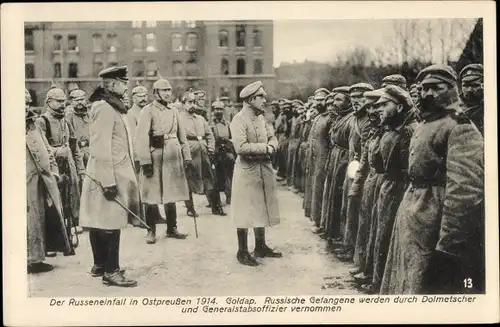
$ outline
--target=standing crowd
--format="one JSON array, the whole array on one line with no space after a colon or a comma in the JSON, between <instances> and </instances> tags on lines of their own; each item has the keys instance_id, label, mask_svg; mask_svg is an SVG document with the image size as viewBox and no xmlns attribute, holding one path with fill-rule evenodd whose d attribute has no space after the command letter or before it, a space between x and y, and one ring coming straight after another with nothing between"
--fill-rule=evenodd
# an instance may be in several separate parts
<instances>
[{"instance_id":1,"label":"standing crowd","mask_svg":"<svg viewBox=\"0 0 500 327\"><path fill-rule=\"evenodd\" d=\"M433 65L419 71L415 84L408 86L405 77L397 74L384 77L378 89L367 83L336 87L332 91L323 88L317 89L305 104L298 100L281 99L272 103L274 118L273 126L279 143L274 163L278 181L303 198L304 214L315 224L312 232L326 241L329 248L339 260L352 263L352 281L368 292L383 294L485 293L484 206L484 176L483 67L479 63L466 66L458 75L449 65Z\"/></svg>"},{"instance_id":2,"label":"standing crowd","mask_svg":"<svg viewBox=\"0 0 500 327\"><path fill-rule=\"evenodd\" d=\"M408 86L403 75L391 75L383 78L378 89L367 83L317 90L306 101L282 99L270 103L272 114L266 115L266 92L261 82L251 83L240 92L243 107L238 113L227 98L220 98L211 105L212 116L207 118L205 91L186 91L179 102L172 102L172 87L167 79L159 78L152 86L153 102L148 103L149 89L139 85L133 88L131 106L128 97L127 67L113 67L101 71L102 84L89 97L80 89L69 91L69 102L63 89L53 87L47 92L44 113L39 115L31 110L29 91L25 92L28 237L28 273L51 271L53 266L44 263L45 257L60 253L73 256L84 227L88 231L94 262L90 273L108 285L135 286L137 282L126 277L119 263L120 230L129 224L146 228L145 243L156 244L156 224L166 220L166 237L183 240L188 236L178 230L176 202L184 201L187 215L198 218L192 194L204 194L214 215L225 216L221 196L223 192L237 230L238 246L237 259L242 265L255 266L260 263L253 256L278 258L283 254L270 248L265 241L265 228L280 223L276 187L279 182L302 197L305 216L314 223L313 233L324 239L340 261L353 262L352 279L370 293L403 294L484 292L484 217L483 66L472 63L458 74L448 65L432 65L419 72L416 84ZM255 242L254 256L249 253L247 244L248 228L254 229Z\"/></svg>"}]
</instances>

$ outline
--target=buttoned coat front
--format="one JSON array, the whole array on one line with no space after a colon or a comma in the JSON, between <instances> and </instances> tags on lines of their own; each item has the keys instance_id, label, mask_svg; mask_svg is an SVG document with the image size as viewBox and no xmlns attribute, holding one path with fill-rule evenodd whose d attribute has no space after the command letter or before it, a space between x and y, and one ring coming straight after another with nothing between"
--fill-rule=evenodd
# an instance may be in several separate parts
<instances>
[{"instance_id":1,"label":"buttoned coat front","mask_svg":"<svg viewBox=\"0 0 500 327\"><path fill-rule=\"evenodd\" d=\"M141 169L139 180L141 192L141 199L144 203L151 204L162 204L181 201L189 199L189 192L186 174L183 163L184 160L191 160L191 156L184 129L180 123L178 110L172 106L166 107L156 100L142 109L136 130L136 137L135 141L137 157L141 165L153 164L153 176L147 178ZM150 135L157 136L163 136L165 139L163 148L153 148L150 144Z\"/></svg>"},{"instance_id":2,"label":"buttoned coat front","mask_svg":"<svg viewBox=\"0 0 500 327\"><path fill-rule=\"evenodd\" d=\"M280 222L276 183L276 179L270 157L267 153L267 145L277 148L277 139L270 131L263 115L256 115L253 109L245 102L242 109L233 119L230 126L236 153L238 154L235 165L232 186L232 202L230 214L237 228L248 228L273 226Z\"/></svg>"},{"instance_id":3,"label":"buttoned coat front","mask_svg":"<svg viewBox=\"0 0 500 327\"><path fill-rule=\"evenodd\" d=\"M132 158L132 146L130 136L130 132L126 123L126 116L115 109L104 100L99 100L92 103L89 131L90 139L90 156L87 167L87 174L83 183L80 212L81 226L109 230L115 230L127 227L129 213L116 202L108 200L104 197L102 188L95 181L105 187L116 185L118 191L116 199L135 214L139 214L139 192L137 179Z\"/></svg>"}]
</instances>

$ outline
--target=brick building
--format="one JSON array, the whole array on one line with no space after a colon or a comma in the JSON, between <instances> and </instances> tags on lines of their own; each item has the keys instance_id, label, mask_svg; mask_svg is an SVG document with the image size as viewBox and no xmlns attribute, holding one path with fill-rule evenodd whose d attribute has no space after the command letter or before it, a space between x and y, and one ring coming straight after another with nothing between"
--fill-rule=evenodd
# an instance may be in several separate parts
<instances>
[{"instance_id":1,"label":"brick building","mask_svg":"<svg viewBox=\"0 0 500 327\"><path fill-rule=\"evenodd\" d=\"M210 102L220 95L227 95L237 102L239 92L243 86L258 79L263 81L267 89L272 93L274 89L275 74L273 68L273 21L129 21L127 22L49 22L25 24L25 66L26 86L30 91L37 106L42 106L45 94L52 81L67 90L74 83L87 92L91 92L99 83L98 72L106 67L118 65L128 65L131 79L130 89L139 83L148 87L157 79L157 71L172 83L175 96L180 96L184 90L190 88L206 90Z\"/></svg>"}]
</instances>

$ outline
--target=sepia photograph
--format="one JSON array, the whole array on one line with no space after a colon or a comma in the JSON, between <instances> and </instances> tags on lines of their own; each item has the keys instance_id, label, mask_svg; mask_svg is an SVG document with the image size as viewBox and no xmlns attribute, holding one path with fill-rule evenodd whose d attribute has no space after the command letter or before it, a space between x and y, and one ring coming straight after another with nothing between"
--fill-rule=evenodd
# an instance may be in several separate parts
<instances>
[{"instance_id":1,"label":"sepia photograph","mask_svg":"<svg viewBox=\"0 0 500 327\"><path fill-rule=\"evenodd\" d=\"M485 151L485 142L495 139L496 121L485 118L485 94L496 100L496 90L486 87L487 66L485 16L364 18L358 17L305 18L269 17L260 19L216 17L173 20L173 16L137 14L137 19L102 19L102 15L71 20L23 20L25 105L25 160L21 154L16 166L25 177L26 191L19 196L18 230L26 248L10 248L19 260L25 256L24 271L17 276L24 285L27 299L45 299L46 308L140 305L150 307L176 306L178 314L235 313L288 312L297 303L296 312L339 314L351 303L417 303L472 303L498 286L498 266L489 273L487 235L490 218L498 224L498 212L486 209L487 182L497 190L496 178L486 177L485 160L497 154ZM497 231L489 242L499 242Z\"/></svg>"}]
</instances>

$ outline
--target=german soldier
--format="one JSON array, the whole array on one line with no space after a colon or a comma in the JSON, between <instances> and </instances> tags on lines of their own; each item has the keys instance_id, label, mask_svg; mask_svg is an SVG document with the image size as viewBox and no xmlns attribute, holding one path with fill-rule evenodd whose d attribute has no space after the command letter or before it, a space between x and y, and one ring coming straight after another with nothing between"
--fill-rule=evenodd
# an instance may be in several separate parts
<instances>
[{"instance_id":1,"label":"german soldier","mask_svg":"<svg viewBox=\"0 0 500 327\"><path fill-rule=\"evenodd\" d=\"M195 107L195 113L203 118L208 121L208 112L206 106L206 92L202 90L198 90L194 92L195 98L196 96Z\"/></svg>"},{"instance_id":2,"label":"german soldier","mask_svg":"<svg viewBox=\"0 0 500 327\"><path fill-rule=\"evenodd\" d=\"M218 191L214 188L215 179L212 165L215 146L215 140L207 121L201 116L195 114L195 95L191 92L186 92L183 97L184 110L180 114L180 121L185 131L192 158L192 169L188 171L189 199L185 201L189 216L198 216L195 209L191 193L206 194L212 209L212 214L226 216L222 209L220 195Z\"/></svg>"},{"instance_id":3,"label":"german soldier","mask_svg":"<svg viewBox=\"0 0 500 327\"><path fill-rule=\"evenodd\" d=\"M224 104L220 101L215 101L212 106L213 117L211 121L211 126L215 139L215 148L214 159L215 171L216 187L217 191L224 191L226 198L226 203L231 204L231 187L236 155L231 138L230 124L224 119Z\"/></svg>"},{"instance_id":4,"label":"german soldier","mask_svg":"<svg viewBox=\"0 0 500 327\"><path fill-rule=\"evenodd\" d=\"M89 116L85 91L79 89L75 89L69 95L71 103L71 107L67 108L66 113L66 119L71 128L74 132L79 147L82 153L82 158L85 167L88 161L89 155Z\"/></svg>"},{"instance_id":5,"label":"german soldier","mask_svg":"<svg viewBox=\"0 0 500 327\"><path fill-rule=\"evenodd\" d=\"M265 227L273 226L279 223L279 212L275 178L270 156L275 150L277 146L277 138L270 133L263 115L266 94L262 82L258 81L246 86L240 93L240 98L244 101L242 110L236 115L231 123L231 131L237 155L232 188L233 192L232 197L231 216L237 229L238 241L237 260L244 265L255 266L259 264L255 258L249 253L247 244L248 228L254 228L255 240L255 257L282 257L281 253L275 251L268 247L265 240Z\"/></svg>"},{"instance_id":6,"label":"german soldier","mask_svg":"<svg viewBox=\"0 0 500 327\"><path fill-rule=\"evenodd\" d=\"M62 89L54 87L47 92L46 99L46 105L47 111L37 119L37 123L40 127L42 132L48 141L50 147L50 151L53 153L61 175L60 190L64 211L65 218L68 219L68 230L71 230L71 225L75 227L77 233L81 233L82 229L79 225L80 191L80 184L83 179L85 171L82 154L73 129L65 117L65 106L66 97Z\"/></svg>"},{"instance_id":7,"label":"german soldier","mask_svg":"<svg viewBox=\"0 0 500 327\"><path fill-rule=\"evenodd\" d=\"M461 106L458 96L456 72L450 67L445 65L433 65L421 70L417 77L422 86L421 105L423 120L414 131L409 148L408 172L410 184L405 193L397 212L381 289L381 294L449 294L469 292L484 293L484 155L482 135L470 120L464 118L456 114ZM471 278L470 289L463 287L465 278Z\"/></svg>"},{"instance_id":8,"label":"german soldier","mask_svg":"<svg viewBox=\"0 0 500 327\"><path fill-rule=\"evenodd\" d=\"M177 228L177 212L175 202L189 199L189 192L185 168L191 165L191 156L184 129L180 121L178 110L170 104L172 93L171 84L166 80L161 78L153 83L153 93L155 100L141 109L135 136L136 151L141 167L139 178L142 202L146 205L146 222L151 229L146 236L146 242L153 245L156 241L156 223L160 215L158 206L163 204L167 221L167 237L179 239L184 239L188 236L179 232Z\"/></svg>"},{"instance_id":9,"label":"german soldier","mask_svg":"<svg viewBox=\"0 0 500 327\"><path fill-rule=\"evenodd\" d=\"M483 65L479 64L470 64L463 68L459 75L461 83L462 97L465 107L463 112L467 118L469 118L476 126L484 137L484 90L483 69Z\"/></svg>"},{"instance_id":10,"label":"german soldier","mask_svg":"<svg viewBox=\"0 0 500 327\"><path fill-rule=\"evenodd\" d=\"M94 265L91 270L91 274L96 277L102 276L102 280L105 285L124 287L132 287L137 285L136 281L126 278L119 262L120 239L121 229L127 226L129 214L119 203L125 206L132 212L139 214L139 194L137 178L134 170L134 166L129 128L126 122L127 109L121 99L126 91L128 82L127 73L127 66L107 68L98 74L103 80L103 84L96 89L89 99L92 103L89 131L90 139L90 156L87 168L87 174L83 182L81 206L80 211L83 226L90 228L89 235L94 261Z\"/></svg>"}]
</instances>

